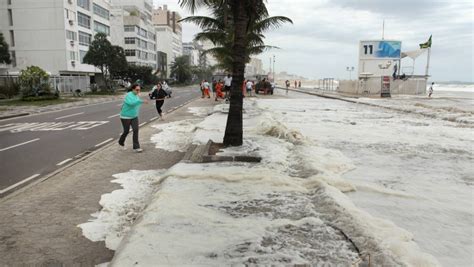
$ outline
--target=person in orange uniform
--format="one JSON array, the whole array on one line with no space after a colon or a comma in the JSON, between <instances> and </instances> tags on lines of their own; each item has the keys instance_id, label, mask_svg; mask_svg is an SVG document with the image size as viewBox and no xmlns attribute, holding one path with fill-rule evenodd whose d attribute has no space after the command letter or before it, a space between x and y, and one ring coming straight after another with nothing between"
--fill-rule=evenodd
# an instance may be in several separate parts
<instances>
[{"instance_id":1,"label":"person in orange uniform","mask_svg":"<svg viewBox=\"0 0 474 267\"><path fill-rule=\"evenodd\" d=\"M224 85L223 84L221 80L219 80L216 85L216 88L215 101L218 101L218 98L222 98L223 100L224 96L224 95L222 91Z\"/></svg>"}]
</instances>

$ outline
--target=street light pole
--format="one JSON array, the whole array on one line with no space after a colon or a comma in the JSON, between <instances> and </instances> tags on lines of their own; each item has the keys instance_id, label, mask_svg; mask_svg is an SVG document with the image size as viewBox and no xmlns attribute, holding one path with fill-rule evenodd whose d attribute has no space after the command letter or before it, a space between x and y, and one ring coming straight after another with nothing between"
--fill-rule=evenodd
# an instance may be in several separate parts
<instances>
[{"instance_id":1,"label":"street light pole","mask_svg":"<svg viewBox=\"0 0 474 267\"><path fill-rule=\"evenodd\" d=\"M350 79L348 80L351 80L351 72L354 71L354 67L353 66L351 67L346 67L346 71L348 71L350 75Z\"/></svg>"},{"instance_id":2,"label":"street light pole","mask_svg":"<svg viewBox=\"0 0 474 267\"><path fill-rule=\"evenodd\" d=\"M273 55L273 76L272 74L273 78L273 82L276 83L275 72L275 55Z\"/></svg>"}]
</instances>

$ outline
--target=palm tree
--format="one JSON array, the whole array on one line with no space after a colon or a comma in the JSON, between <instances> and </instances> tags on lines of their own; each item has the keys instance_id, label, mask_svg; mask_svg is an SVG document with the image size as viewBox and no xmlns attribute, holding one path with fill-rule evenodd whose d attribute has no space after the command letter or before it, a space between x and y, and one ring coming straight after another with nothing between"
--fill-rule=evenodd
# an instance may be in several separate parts
<instances>
[{"instance_id":1,"label":"palm tree","mask_svg":"<svg viewBox=\"0 0 474 267\"><path fill-rule=\"evenodd\" d=\"M208 37L213 38L211 35L215 35L215 40L221 40L221 45L220 52L223 58L223 62L231 67L233 79L230 96L230 104L225 133L223 142L225 146L238 146L242 145L243 139L242 132L243 134L242 114L243 98L241 88L244 78L245 65L248 60L250 53L255 47L264 46L262 30L271 28L274 24L267 22L266 26L262 24L260 29L257 26L260 18L268 18L268 12L263 0L179 0L180 5L187 8L193 13L198 7L207 6L213 11L218 10L222 11L218 15L220 19L214 21L215 24L207 24L211 27L203 27L209 30Z\"/></svg>"},{"instance_id":2,"label":"palm tree","mask_svg":"<svg viewBox=\"0 0 474 267\"><path fill-rule=\"evenodd\" d=\"M178 57L176 57L174 61L171 65L170 68L171 73L170 71L171 76L174 76L179 83L185 83L192 79L192 70L191 66L189 62L189 56L185 55L182 56Z\"/></svg>"}]
</instances>

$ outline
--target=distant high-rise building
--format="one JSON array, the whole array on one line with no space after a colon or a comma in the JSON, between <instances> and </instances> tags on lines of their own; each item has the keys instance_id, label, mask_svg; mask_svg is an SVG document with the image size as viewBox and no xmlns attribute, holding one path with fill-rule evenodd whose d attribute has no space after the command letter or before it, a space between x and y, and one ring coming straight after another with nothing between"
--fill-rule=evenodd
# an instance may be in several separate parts
<instances>
[{"instance_id":1,"label":"distant high-rise building","mask_svg":"<svg viewBox=\"0 0 474 267\"><path fill-rule=\"evenodd\" d=\"M89 83L89 78L101 72L93 66L83 63L83 59L88 50L95 33L100 32L110 35L110 5L108 0L80 0L42 1L20 0L1 0L0 5L0 29L10 47L12 58L12 64L2 71L13 75L28 66L35 65L42 68L53 76L66 76L81 77Z\"/></svg>"},{"instance_id":2,"label":"distant high-rise building","mask_svg":"<svg viewBox=\"0 0 474 267\"><path fill-rule=\"evenodd\" d=\"M168 70L169 67L176 57L183 55L182 44L182 29L181 24L182 23L178 22L181 18L177 12L168 10L166 5L153 10L152 17L152 22L155 27L157 36L157 44L158 50L162 52L167 54L167 58ZM169 72L168 75L169 78Z\"/></svg>"},{"instance_id":3,"label":"distant high-rise building","mask_svg":"<svg viewBox=\"0 0 474 267\"><path fill-rule=\"evenodd\" d=\"M112 0L111 19L111 40L114 45L118 45L124 48L127 61L130 64L152 67L155 72L158 67L157 45L156 32L151 20L152 16L152 4L151 0Z\"/></svg>"}]
</instances>

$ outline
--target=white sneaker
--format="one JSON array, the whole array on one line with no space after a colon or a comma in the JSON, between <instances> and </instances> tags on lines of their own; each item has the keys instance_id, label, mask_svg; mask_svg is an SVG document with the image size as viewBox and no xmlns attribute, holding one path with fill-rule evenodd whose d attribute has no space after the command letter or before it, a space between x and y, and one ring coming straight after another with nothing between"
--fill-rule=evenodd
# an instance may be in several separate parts
<instances>
[{"instance_id":1,"label":"white sneaker","mask_svg":"<svg viewBox=\"0 0 474 267\"><path fill-rule=\"evenodd\" d=\"M139 153L143 152L143 149L139 148L135 149L133 149L134 152Z\"/></svg>"},{"instance_id":2,"label":"white sneaker","mask_svg":"<svg viewBox=\"0 0 474 267\"><path fill-rule=\"evenodd\" d=\"M119 143L119 149L122 150L126 150L126 147L124 145L120 145Z\"/></svg>"}]
</instances>

